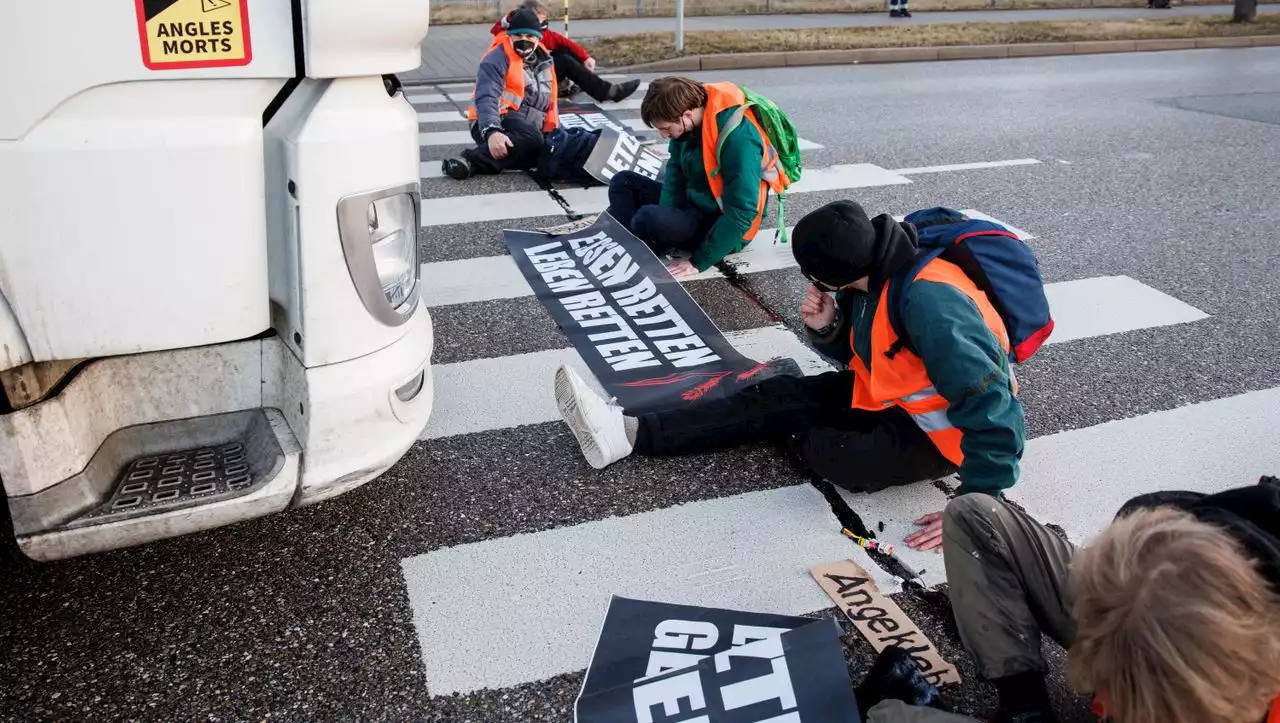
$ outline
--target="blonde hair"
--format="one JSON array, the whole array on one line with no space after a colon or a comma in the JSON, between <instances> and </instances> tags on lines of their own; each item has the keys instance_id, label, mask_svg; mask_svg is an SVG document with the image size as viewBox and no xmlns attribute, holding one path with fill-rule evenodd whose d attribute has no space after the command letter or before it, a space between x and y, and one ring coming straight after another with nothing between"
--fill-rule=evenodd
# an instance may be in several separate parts
<instances>
[{"instance_id":1,"label":"blonde hair","mask_svg":"<svg viewBox=\"0 0 1280 723\"><path fill-rule=\"evenodd\" d=\"M1073 613L1079 630L1068 654L1068 674L1076 687L1099 693L1110 716L1119 723L1239 723L1264 718L1268 705L1280 692L1280 601L1238 543L1224 531L1175 509L1141 510L1115 522L1072 560L1072 576L1076 591Z\"/></svg>"}]
</instances>

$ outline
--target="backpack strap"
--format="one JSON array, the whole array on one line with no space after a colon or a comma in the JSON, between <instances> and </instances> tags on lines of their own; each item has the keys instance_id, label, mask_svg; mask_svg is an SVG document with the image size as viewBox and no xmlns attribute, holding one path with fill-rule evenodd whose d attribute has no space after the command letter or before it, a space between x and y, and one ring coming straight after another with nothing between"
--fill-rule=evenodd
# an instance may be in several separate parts
<instances>
[{"instance_id":1,"label":"backpack strap","mask_svg":"<svg viewBox=\"0 0 1280 723\"><path fill-rule=\"evenodd\" d=\"M745 116L746 110L753 104L748 101L737 107L724 126L720 131L717 140L715 151L716 167L709 173L713 177L718 176L720 172L720 161L722 149L730 134L740 126ZM715 122L714 117L711 122ZM705 124L706 119L702 120Z\"/></svg>"},{"instance_id":2,"label":"backpack strap","mask_svg":"<svg viewBox=\"0 0 1280 723\"><path fill-rule=\"evenodd\" d=\"M887 282L885 293L889 294L887 311L889 323L897 339L884 353L887 358L892 359L903 349L916 353L902 320L902 313L906 300L906 291L926 265L943 254L945 248L932 247L920 249L906 271L896 275Z\"/></svg>"},{"instance_id":3,"label":"backpack strap","mask_svg":"<svg viewBox=\"0 0 1280 723\"><path fill-rule=\"evenodd\" d=\"M749 108L755 106L754 102L747 101L736 108L719 133L715 150L716 167L709 174L713 177L718 176L720 172L720 161L722 149L730 134L741 125ZM789 239L785 219L785 193L774 194L778 197L778 234L775 238L775 242L780 239L781 243L787 244ZM763 140L767 145L769 140L766 136Z\"/></svg>"}]
</instances>

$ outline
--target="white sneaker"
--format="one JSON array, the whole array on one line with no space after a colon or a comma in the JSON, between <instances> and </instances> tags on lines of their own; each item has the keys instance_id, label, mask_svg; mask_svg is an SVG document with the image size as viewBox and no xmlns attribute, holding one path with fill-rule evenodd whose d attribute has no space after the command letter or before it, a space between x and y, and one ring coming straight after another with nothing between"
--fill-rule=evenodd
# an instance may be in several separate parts
<instances>
[{"instance_id":1,"label":"white sneaker","mask_svg":"<svg viewBox=\"0 0 1280 723\"><path fill-rule=\"evenodd\" d=\"M596 394L572 368L562 364L555 373L554 390L558 407L564 420L579 443L586 459L593 468L601 469L629 455L634 447L626 435L622 409Z\"/></svg>"}]
</instances>

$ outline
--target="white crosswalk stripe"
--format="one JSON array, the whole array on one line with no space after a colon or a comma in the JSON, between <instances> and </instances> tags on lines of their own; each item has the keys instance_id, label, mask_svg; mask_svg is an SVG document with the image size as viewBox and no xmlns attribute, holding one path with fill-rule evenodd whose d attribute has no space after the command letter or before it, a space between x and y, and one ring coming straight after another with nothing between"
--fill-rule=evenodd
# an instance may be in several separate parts
<instances>
[{"instance_id":1,"label":"white crosswalk stripe","mask_svg":"<svg viewBox=\"0 0 1280 723\"><path fill-rule=\"evenodd\" d=\"M455 399L440 398L422 438L426 439L549 421L559 418L548 387L550 375L560 363L581 362L574 350L570 348L513 357L489 358L437 366L437 385L460 390ZM1046 293L1056 325L1047 345L1081 339L1197 321L1208 317L1201 311L1127 276L1109 276L1046 284ZM792 357L811 373L830 369L793 334L779 327L729 335L730 340L746 357L761 361L778 357ZM511 405L512 398L527 400L516 408Z\"/></svg>"},{"instance_id":2,"label":"white crosswalk stripe","mask_svg":"<svg viewBox=\"0 0 1280 723\"><path fill-rule=\"evenodd\" d=\"M889 593L901 584L840 535L828 505L813 487L802 485L773 488L437 549L401 561L429 691L439 696L539 681L585 668L610 594L691 604L801 615L831 606L807 572L810 566L846 557L857 558ZM1280 469L1280 449L1267 438L1280 423L1280 389L1266 390L1038 437L1028 442L1020 482L1009 495L1041 519L1060 523L1077 542L1094 533L1126 498L1151 489L1219 489L1268 466ZM422 444L451 443L560 419L551 388L552 370L567 362L596 385L580 355L563 340L559 348L436 364L436 403ZM1060 280L1045 286L1056 325L1049 342L1058 345L1204 321L1208 314L1162 290L1124 274ZM509 256L499 254L423 264L421 293L433 310L472 304L481 318L488 302L528 298L533 293ZM424 226L433 227L548 217L565 219L565 209L542 190L516 190L440 198L428 192L439 175L439 160L422 161ZM1033 173L1039 159L1021 158L887 169L867 162L808 168L792 193L837 192L860 188L906 186L919 176L954 173ZM947 497L934 485L917 484L868 495L845 495L869 527L883 525L881 539L899 543L919 515L943 508ZM809 375L833 368L790 328L779 324L725 334L731 343L749 359L790 357ZM469 86L414 91L420 121L434 126L423 134L424 148L471 143L466 128L434 127L461 119L456 108L420 107L448 101L442 94L470 93ZM792 247L776 242L777 229L766 229L745 250L727 259L741 275L793 268ZM915 552L898 543L895 554L929 584L945 581L942 557ZM566 188L559 192L577 214L598 213L608 204L606 188ZM1000 219L1009 209L963 209L969 217L996 220L1027 241L1036 237ZM603 108L634 110L640 104L635 97ZM698 279L723 278L714 268ZM473 315L470 308L456 309L458 318ZM619 466L644 465L645 460L627 460Z\"/></svg>"},{"instance_id":3,"label":"white crosswalk stripe","mask_svg":"<svg viewBox=\"0 0 1280 723\"><path fill-rule=\"evenodd\" d=\"M503 255L424 264L421 272L423 296L430 306L442 306L504 298L515 298L529 295L533 292L509 255ZM777 242L777 229L763 229L743 251L726 257L726 261L741 275L794 267L795 262L790 245ZM987 220L1002 224L1024 240L1029 241L1035 237L1005 222L973 209L962 209L971 218ZM693 278L697 280L724 277L720 271L713 267ZM487 281L482 287L472 281L481 277ZM903 216L895 216L900 222Z\"/></svg>"},{"instance_id":4,"label":"white crosswalk stripe","mask_svg":"<svg viewBox=\"0 0 1280 723\"><path fill-rule=\"evenodd\" d=\"M612 593L668 602L802 615L831 605L808 575L810 566L854 556L888 593L899 586L835 532L838 525L818 492L805 485L716 499L630 516L448 548L402 561L430 690L439 695L535 681L585 667L598 627L594 624ZM1232 486L1266 468L1280 468L1280 451L1271 435L1280 422L1280 389L1272 389L1033 439L1027 444L1022 481L1009 494L1041 519L1067 521L1066 528L1077 541L1094 534L1126 499L1152 489L1214 490ZM869 524L885 521L884 539L901 539L913 518L942 508L946 499L936 488L922 483L849 498ZM894 551L912 569L926 569L926 583L944 579L941 556L912 552L903 545ZM1224 415L1251 422L1243 428L1219 423ZM484 650L502 652L489 657L475 655Z\"/></svg>"},{"instance_id":5,"label":"white crosswalk stripe","mask_svg":"<svg viewBox=\"0 0 1280 723\"><path fill-rule=\"evenodd\" d=\"M562 214L565 210L546 193L541 191L528 191L469 196L457 196L442 198L424 198L422 204L422 222L424 226L433 226L545 216ZM790 194L904 184L912 183L909 179L871 164L860 163L839 165L807 171L800 181L789 189ZM602 187L564 189L560 193L575 211L582 214L600 213L608 206L607 188Z\"/></svg>"}]
</instances>

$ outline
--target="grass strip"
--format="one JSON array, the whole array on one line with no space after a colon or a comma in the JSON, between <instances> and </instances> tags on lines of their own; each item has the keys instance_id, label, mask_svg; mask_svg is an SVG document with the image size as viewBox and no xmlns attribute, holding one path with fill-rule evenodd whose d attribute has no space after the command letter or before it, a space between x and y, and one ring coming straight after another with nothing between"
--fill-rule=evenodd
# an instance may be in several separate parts
<instances>
[{"instance_id":1,"label":"grass strip","mask_svg":"<svg viewBox=\"0 0 1280 723\"><path fill-rule=\"evenodd\" d=\"M1036 21L1003 23L909 24L861 27L736 31L698 31L685 33L685 55L766 52L1038 43L1246 36L1280 34L1280 13L1259 15L1254 23L1234 24L1225 16L1105 21ZM613 66L628 65L676 57L673 33L644 33L591 39L585 46L601 63Z\"/></svg>"},{"instance_id":2,"label":"grass strip","mask_svg":"<svg viewBox=\"0 0 1280 723\"><path fill-rule=\"evenodd\" d=\"M885 13L886 9L883 0L686 0L686 16L717 16L747 14L792 14L857 12L868 13ZM1138 8L1146 6L1145 0L911 0L912 11L1011 10L1087 8ZM570 0L571 30L573 21L591 19L674 17L675 0L586 0ZM476 0L447 3L435 2L431 4L431 24L438 25L493 22L499 15L492 2ZM559 0L550 0L551 20L555 29L560 30L564 4ZM1215 5L1230 4L1229 0L1176 0L1176 5ZM518 0L500 0L500 12L504 14L518 5Z\"/></svg>"}]
</instances>

